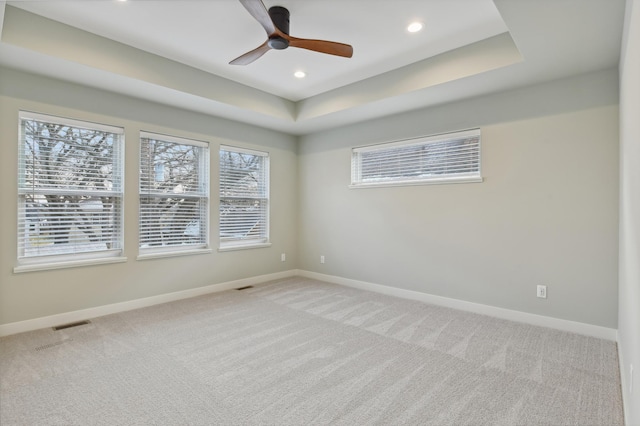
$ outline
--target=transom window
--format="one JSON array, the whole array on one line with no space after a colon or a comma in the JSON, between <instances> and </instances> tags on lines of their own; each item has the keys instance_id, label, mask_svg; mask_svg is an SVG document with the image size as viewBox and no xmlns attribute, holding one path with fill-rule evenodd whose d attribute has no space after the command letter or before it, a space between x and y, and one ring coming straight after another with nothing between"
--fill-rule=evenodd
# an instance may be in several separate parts
<instances>
[{"instance_id":1,"label":"transom window","mask_svg":"<svg viewBox=\"0 0 640 426\"><path fill-rule=\"evenodd\" d=\"M477 182L482 181L480 166L480 129L419 138L356 148L352 149L352 178L351 187L360 187L394 185L404 185L438 183Z\"/></svg>"},{"instance_id":2,"label":"transom window","mask_svg":"<svg viewBox=\"0 0 640 426\"><path fill-rule=\"evenodd\" d=\"M242 248L268 245L269 239L269 158L268 153L226 146L220 146L220 248Z\"/></svg>"},{"instance_id":3,"label":"transom window","mask_svg":"<svg viewBox=\"0 0 640 426\"><path fill-rule=\"evenodd\" d=\"M140 137L139 224L139 250L141 256L151 255L185 254L192 251L208 250L209 166L209 143L143 132Z\"/></svg>"},{"instance_id":4,"label":"transom window","mask_svg":"<svg viewBox=\"0 0 640 426\"><path fill-rule=\"evenodd\" d=\"M123 129L115 127L20 111L19 167L18 192L18 265L27 265L71 262L117 256L122 255L122 197Z\"/></svg>"}]
</instances>

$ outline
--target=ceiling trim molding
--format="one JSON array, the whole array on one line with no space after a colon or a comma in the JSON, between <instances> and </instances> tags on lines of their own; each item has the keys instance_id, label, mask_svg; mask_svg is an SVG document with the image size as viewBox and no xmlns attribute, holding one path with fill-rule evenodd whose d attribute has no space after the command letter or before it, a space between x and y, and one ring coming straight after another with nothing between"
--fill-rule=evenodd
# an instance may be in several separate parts
<instances>
[{"instance_id":1,"label":"ceiling trim molding","mask_svg":"<svg viewBox=\"0 0 640 426\"><path fill-rule=\"evenodd\" d=\"M505 33L443 53L419 62L300 101L294 102L162 57L8 5L6 9L7 16L2 39L3 43L23 50L41 63L49 63L49 67L67 69L73 80L75 73L69 65L78 64L104 73L104 77L128 79L119 83L123 87L134 85L147 86L149 92L159 88L168 89L173 92L172 96L181 98L217 113L221 112L214 105L230 108L236 114L245 111L254 115L270 117L284 123L297 124L323 116L340 112L385 99L420 90L519 62L522 57L509 34Z\"/></svg>"},{"instance_id":2,"label":"ceiling trim molding","mask_svg":"<svg viewBox=\"0 0 640 426\"><path fill-rule=\"evenodd\" d=\"M401 68L348 85L298 102L296 121L308 120L397 96L427 89L439 85L518 63L524 60L509 33L505 33L446 52Z\"/></svg>"},{"instance_id":3,"label":"ceiling trim molding","mask_svg":"<svg viewBox=\"0 0 640 426\"><path fill-rule=\"evenodd\" d=\"M141 81L184 93L198 96L209 100L287 121L292 121L295 109L294 103L279 97L171 60L123 44L11 6L7 6L2 42L17 47L99 70Z\"/></svg>"}]
</instances>

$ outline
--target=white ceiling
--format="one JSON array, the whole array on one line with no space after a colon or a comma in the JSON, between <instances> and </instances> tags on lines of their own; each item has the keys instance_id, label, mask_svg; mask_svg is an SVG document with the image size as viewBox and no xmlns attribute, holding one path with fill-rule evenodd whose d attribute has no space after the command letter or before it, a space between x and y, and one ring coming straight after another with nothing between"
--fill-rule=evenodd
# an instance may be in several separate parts
<instances>
[{"instance_id":1,"label":"white ceiling","mask_svg":"<svg viewBox=\"0 0 640 426\"><path fill-rule=\"evenodd\" d=\"M278 5L289 8L291 15L291 36L322 39L352 44L355 55L349 59L294 48L270 52L248 66L231 66L227 62L265 42L265 32L237 0L131 0L124 2L109 0L0 1L0 18L4 15L0 45L0 65L50 76L295 134L300 134L487 93L616 66L618 61L625 0L315 0L264 0L267 7ZM406 25L415 19L425 23L424 30L416 34L407 33ZM293 77L294 70L304 70L309 75L301 80Z\"/></svg>"}]
</instances>

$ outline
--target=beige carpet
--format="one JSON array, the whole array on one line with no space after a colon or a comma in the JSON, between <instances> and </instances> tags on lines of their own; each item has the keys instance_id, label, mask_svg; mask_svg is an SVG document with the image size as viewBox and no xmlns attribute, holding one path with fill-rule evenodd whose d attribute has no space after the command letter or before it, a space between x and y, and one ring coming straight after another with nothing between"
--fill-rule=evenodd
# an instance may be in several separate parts
<instances>
[{"instance_id":1,"label":"beige carpet","mask_svg":"<svg viewBox=\"0 0 640 426\"><path fill-rule=\"evenodd\" d=\"M443 308L300 278L291 278L240 291L229 291L90 320L91 324L59 331L47 329L0 338L0 423L4 425L298 425L321 424L352 425L376 424L457 425L619 425L623 423L616 345L612 342Z\"/></svg>"}]
</instances>

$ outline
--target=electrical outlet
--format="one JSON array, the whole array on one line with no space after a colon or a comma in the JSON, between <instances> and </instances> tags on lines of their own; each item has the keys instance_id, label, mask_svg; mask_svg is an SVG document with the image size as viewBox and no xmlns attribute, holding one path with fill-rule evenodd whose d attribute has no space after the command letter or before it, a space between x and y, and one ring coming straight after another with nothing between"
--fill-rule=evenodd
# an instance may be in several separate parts
<instances>
[{"instance_id":1,"label":"electrical outlet","mask_svg":"<svg viewBox=\"0 0 640 426\"><path fill-rule=\"evenodd\" d=\"M284 262L286 261L286 255L287 254L283 253L281 255L281 261Z\"/></svg>"},{"instance_id":2,"label":"electrical outlet","mask_svg":"<svg viewBox=\"0 0 640 426\"><path fill-rule=\"evenodd\" d=\"M538 285L537 288L537 297L540 298L547 298L547 287L544 285Z\"/></svg>"},{"instance_id":3,"label":"electrical outlet","mask_svg":"<svg viewBox=\"0 0 640 426\"><path fill-rule=\"evenodd\" d=\"M320 257L320 263L323 264L325 263L325 257L326 256L322 255Z\"/></svg>"}]
</instances>

